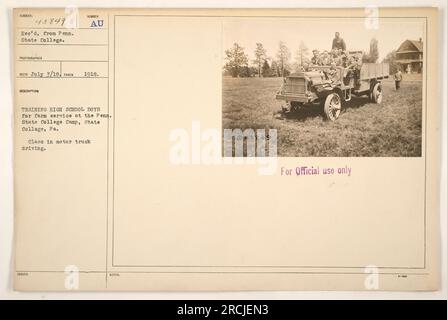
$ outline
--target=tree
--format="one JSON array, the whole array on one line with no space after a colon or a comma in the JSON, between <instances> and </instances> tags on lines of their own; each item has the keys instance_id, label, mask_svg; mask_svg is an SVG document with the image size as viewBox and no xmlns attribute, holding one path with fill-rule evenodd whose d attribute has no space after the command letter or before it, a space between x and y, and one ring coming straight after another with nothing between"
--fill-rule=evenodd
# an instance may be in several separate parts
<instances>
[{"instance_id":1,"label":"tree","mask_svg":"<svg viewBox=\"0 0 447 320\"><path fill-rule=\"evenodd\" d=\"M378 40L374 38L372 38L370 42L370 49L369 54L371 62L376 63L379 57L378 42Z\"/></svg>"},{"instance_id":2,"label":"tree","mask_svg":"<svg viewBox=\"0 0 447 320\"><path fill-rule=\"evenodd\" d=\"M262 68L262 76L265 77L269 77L273 76L272 71L268 62L267 59L265 59Z\"/></svg>"},{"instance_id":3,"label":"tree","mask_svg":"<svg viewBox=\"0 0 447 320\"><path fill-rule=\"evenodd\" d=\"M266 51L261 43L256 43L256 48L254 52L255 57L254 62L258 69L258 77L261 77L262 69L262 67L264 63L266 60Z\"/></svg>"},{"instance_id":4,"label":"tree","mask_svg":"<svg viewBox=\"0 0 447 320\"><path fill-rule=\"evenodd\" d=\"M297 52L297 56L296 58L299 65L303 65L304 62L307 62L309 53L309 50L303 41L300 41L299 46Z\"/></svg>"},{"instance_id":5,"label":"tree","mask_svg":"<svg viewBox=\"0 0 447 320\"><path fill-rule=\"evenodd\" d=\"M382 62L387 63L389 64L389 68L390 74L392 74L396 73L398 69L398 65L395 60L396 60L396 50L392 50L394 51L389 52L383 60Z\"/></svg>"},{"instance_id":6,"label":"tree","mask_svg":"<svg viewBox=\"0 0 447 320\"><path fill-rule=\"evenodd\" d=\"M242 68L239 74L239 77L252 77L258 74L258 70L257 67L251 67L247 65L247 66L242 67Z\"/></svg>"},{"instance_id":7,"label":"tree","mask_svg":"<svg viewBox=\"0 0 447 320\"><path fill-rule=\"evenodd\" d=\"M246 68L248 68L248 58L244 51L244 48L239 45L238 43L234 43L232 48L225 51L225 56L226 54L225 60L227 61L224 67L224 69L230 73L232 77L237 77L242 76L246 72Z\"/></svg>"},{"instance_id":8,"label":"tree","mask_svg":"<svg viewBox=\"0 0 447 320\"><path fill-rule=\"evenodd\" d=\"M289 67L289 63L291 55L290 51L284 42L280 41L279 44L279 48L277 54L278 68L279 74L280 76L284 76Z\"/></svg>"},{"instance_id":9,"label":"tree","mask_svg":"<svg viewBox=\"0 0 447 320\"><path fill-rule=\"evenodd\" d=\"M281 76L281 72L279 68L278 63L276 60L272 60L271 66L272 76L277 77Z\"/></svg>"},{"instance_id":10,"label":"tree","mask_svg":"<svg viewBox=\"0 0 447 320\"><path fill-rule=\"evenodd\" d=\"M250 76L253 77L257 75L258 73L258 69L257 67L253 67L253 66L249 68L250 70Z\"/></svg>"},{"instance_id":11,"label":"tree","mask_svg":"<svg viewBox=\"0 0 447 320\"><path fill-rule=\"evenodd\" d=\"M291 67L296 72L298 72L302 70L302 66L306 63L310 62L308 55L309 57L309 50L302 40L300 42L297 50L295 53L294 61Z\"/></svg>"},{"instance_id":12,"label":"tree","mask_svg":"<svg viewBox=\"0 0 447 320\"><path fill-rule=\"evenodd\" d=\"M372 38L370 42L370 46L369 53L363 56L363 62L376 63L379 57L378 42L378 40L374 38Z\"/></svg>"},{"instance_id":13,"label":"tree","mask_svg":"<svg viewBox=\"0 0 447 320\"><path fill-rule=\"evenodd\" d=\"M240 71L238 76L241 77L249 77L251 76L250 71L250 69L248 65L244 66L243 66Z\"/></svg>"}]
</instances>

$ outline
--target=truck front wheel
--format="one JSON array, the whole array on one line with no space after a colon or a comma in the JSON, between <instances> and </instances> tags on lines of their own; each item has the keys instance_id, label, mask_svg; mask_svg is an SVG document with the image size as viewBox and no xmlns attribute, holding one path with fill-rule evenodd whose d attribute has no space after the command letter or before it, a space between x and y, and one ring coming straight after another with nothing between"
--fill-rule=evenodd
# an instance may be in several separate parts
<instances>
[{"instance_id":1,"label":"truck front wheel","mask_svg":"<svg viewBox=\"0 0 447 320\"><path fill-rule=\"evenodd\" d=\"M340 96L336 93L330 93L326 98L324 104L324 111L327 118L328 119L332 121L335 121L338 117L340 115L342 104Z\"/></svg>"}]
</instances>

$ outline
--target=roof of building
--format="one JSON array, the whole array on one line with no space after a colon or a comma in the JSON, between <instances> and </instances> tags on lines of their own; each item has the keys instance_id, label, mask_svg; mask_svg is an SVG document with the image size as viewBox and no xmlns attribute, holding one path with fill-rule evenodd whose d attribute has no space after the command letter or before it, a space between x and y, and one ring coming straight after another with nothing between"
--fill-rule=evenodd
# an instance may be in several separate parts
<instances>
[{"instance_id":1,"label":"roof of building","mask_svg":"<svg viewBox=\"0 0 447 320\"><path fill-rule=\"evenodd\" d=\"M398 52L422 52L423 50L423 41L421 40L405 40L399 47L397 51Z\"/></svg>"}]
</instances>

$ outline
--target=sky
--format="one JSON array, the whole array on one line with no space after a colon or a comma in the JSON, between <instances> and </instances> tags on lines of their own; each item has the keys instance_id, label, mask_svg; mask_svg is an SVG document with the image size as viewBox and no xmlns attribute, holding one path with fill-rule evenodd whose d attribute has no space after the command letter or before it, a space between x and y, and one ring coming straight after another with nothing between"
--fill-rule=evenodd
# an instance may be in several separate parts
<instances>
[{"instance_id":1,"label":"sky","mask_svg":"<svg viewBox=\"0 0 447 320\"><path fill-rule=\"evenodd\" d=\"M225 20L223 24L223 50L229 49L236 42L243 46L251 61L254 57L253 53L257 42L261 42L266 50L269 57L274 57L278 49L279 40L285 42L292 54L292 61L294 60L300 41L304 42L310 52L314 49L321 51L331 49L332 40L336 31L340 32L340 36L345 40L348 50L360 50L368 52L370 40L374 37L378 40L379 54L379 61L383 59L387 53L397 49L405 39L417 40L424 37L424 20L416 18L379 18L378 29L367 29L363 18L277 18L234 18Z\"/></svg>"}]
</instances>

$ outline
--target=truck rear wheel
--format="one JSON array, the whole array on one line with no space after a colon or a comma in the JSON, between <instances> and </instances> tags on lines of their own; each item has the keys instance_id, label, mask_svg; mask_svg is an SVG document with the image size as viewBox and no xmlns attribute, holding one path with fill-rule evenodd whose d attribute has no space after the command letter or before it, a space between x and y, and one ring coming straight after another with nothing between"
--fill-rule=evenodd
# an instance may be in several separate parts
<instances>
[{"instance_id":1,"label":"truck rear wheel","mask_svg":"<svg viewBox=\"0 0 447 320\"><path fill-rule=\"evenodd\" d=\"M373 88L371 92L371 98L372 102L379 104L382 102L382 87L380 83L376 83Z\"/></svg>"},{"instance_id":2,"label":"truck rear wheel","mask_svg":"<svg viewBox=\"0 0 447 320\"><path fill-rule=\"evenodd\" d=\"M339 116L341 111L342 103L340 96L336 93L330 93L326 98L324 104L324 111L327 118L328 119L332 121L335 121L338 117Z\"/></svg>"}]
</instances>

